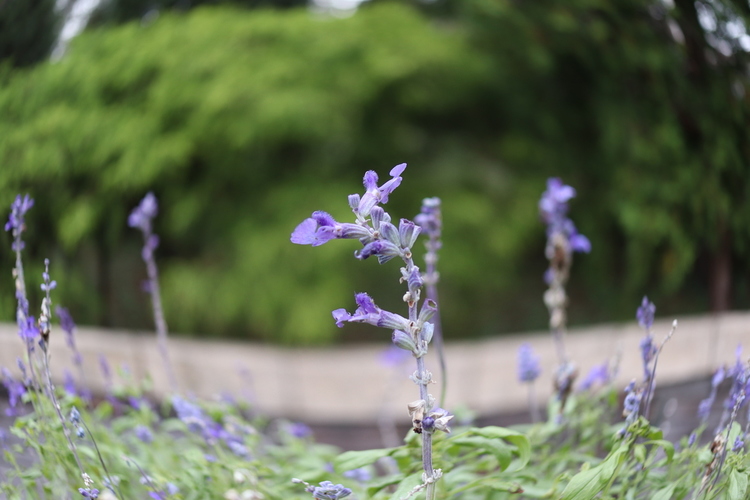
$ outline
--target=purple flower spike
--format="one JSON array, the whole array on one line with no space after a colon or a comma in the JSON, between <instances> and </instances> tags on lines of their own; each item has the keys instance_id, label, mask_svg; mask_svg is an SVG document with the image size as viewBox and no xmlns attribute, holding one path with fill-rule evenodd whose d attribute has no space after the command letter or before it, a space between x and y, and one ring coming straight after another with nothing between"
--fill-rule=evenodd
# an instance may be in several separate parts
<instances>
[{"instance_id":1,"label":"purple flower spike","mask_svg":"<svg viewBox=\"0 0 750 500\"><path fill-rule=\"evenodd\" d=\"M653 324L656 309L654 304L648 300L648 296L644 296L641 305L637 311L636 317L640 326L646 330L650 330Z\"/></svg>"},{"instance_id":2,"label":"purple flower spike","mask_svg":"<svg viewBox=\"0 0 750 500\"><path fill-rule=\"evenodd\" d=\"M587 237L578 232L573 222L567 217L568 207L568 201L577 195L575 189L570 186L563 184L560 178L549 178L547 184L547 190L543 193L539 203L540 216L547 225L548 238L556 234L561 234L565 236L572 251L588 253L591 251L591 244Z\"/></svg>"},{"instance_id":3,"label":"purple flower spike","mask_svg":"<svg viewBox=\"0 0 750 500\"><path fill-rule=\"evenodd\" d=\"M138 206L132 211L128 218L128 224L130 227L137 228L145 232L151 232L151 221L158 213L158 203L155 195L150 191L142 200Z\"/></svg>"},{"instance_id":4,"label":"purple flower spike","mask_svg":"<svg viewBox=\"0 0 750 500\"><path fill-rule=\"evenodd\" d=\"M34 205L34 201L27 193L23 198L19 193L11 205L11 213L8 221L5 226L5 231L18 230L22 229L24 224L24 217L26 213Z\"/></svg>"},{"instance_id":5,"label":"purple flower spike","mask_svg":"<svg viewBox=\"0 0 750 500\"><path fill-rule=\"evenodd\" d=\"M528 343L524 343L519 347L518 354L518 377L521 382L532 382L540 375L541 371L539 364L539 357L534 353L530 344Z\"/></svg>"}]
</instances>

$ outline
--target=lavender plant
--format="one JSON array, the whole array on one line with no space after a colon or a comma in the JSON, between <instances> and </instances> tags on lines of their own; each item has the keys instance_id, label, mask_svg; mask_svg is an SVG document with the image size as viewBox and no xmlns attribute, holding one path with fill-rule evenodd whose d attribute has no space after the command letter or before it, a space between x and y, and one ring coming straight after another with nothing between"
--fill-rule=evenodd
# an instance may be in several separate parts
<instances>
[{"instance_id":1,"label":"lavender plant","mask_svg":"<svg viewBox=\"0 0 750 500\"><path fill-rule=\"evenodd\" d=\"M424 358L434 334L434 325L430 321L437 311L436 302L430 299L420 302L424 281L419 269L414 263L412 249L421 231L421 227L406 219L401 219L398 228L391 223L391 216L379 205L387 203L390 195L401 183L406 164L399 164L390 171L391 179L379 187L377 173L369 170L364 177L365 195L354 194L349 196L349 205L355 217L355 223L338 223L326 212L317 212L297 226L291 236L292 243L319 246L333 239L358 239L362 245L362 249L355 252L355 257L362 260L374 256L382 264L397 256L405 263L401 270L401 281L407 283L407 291L403 298L408 308L408 318L380 309L366 293L358 293L355 297L358 307L352 315L344 309L337 309L332 313L337 325L341 328L345 322L361 322L393 330L392 341L397 347L411 352L416 360L416 370L410 379L419 386L419 399L408 405L414 432L422 435L422 462L424 471L422 485L426 490L427 499L432 500L434 496L434 483L442 476L442 470L433 468L432 437L435 431L450 432L449 424L453 416L443 409L435 406L435 399L428 391L428 386L432 381L432 374L426 369Z\"/></svg>"},{"instance_id":2,"label":"lavender plant","mask_svg":"<svg viewBox=\"0 0 750 500\"><path fill-rule=\"evenodd\" d=\"M562 408L570 392L577 374L577 369L566 353L564 340L567 321L567 298L565 286L569 277L574 252L590 252L591 246L589 239L578 232L574 223L567 217L568 203L576 194L575 189L562 183L560 178L550 178L547 182L547 187L539 202L539 209L542 220L547 224L547 240L545 255L549 262L549 267L545 273L544 278L549 287L543 296L550 315L550 327L556 347L559 363L555 377L555 386Z\"/></svg>"},{"instance_id":3,"label":"lavender plant","mask_svg":"<svg viewBox=\"0 0 750 500\"><path fill-rule=\"evenodd\" d=\"M159 244L159 237L152 231L152 221L158 213L158 202L153 193L149 192L141 201L137 207L133 209L128 218L128 226L141 230L144 240L144 244L141 255L146 265L148 279L144 287L149 294L151 298L159 350L172 392L177 390L177 383L169 357L168 348L168 329L162 306L158 274L158 270L154 256L154 252Z\"/></svg>"}]
</instances>

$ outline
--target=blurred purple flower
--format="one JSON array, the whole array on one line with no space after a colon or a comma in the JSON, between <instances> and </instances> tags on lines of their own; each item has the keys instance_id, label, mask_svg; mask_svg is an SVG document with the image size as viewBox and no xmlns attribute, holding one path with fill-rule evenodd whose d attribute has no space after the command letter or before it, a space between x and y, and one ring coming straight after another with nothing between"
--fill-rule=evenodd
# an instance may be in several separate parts
<instances>
[{"instance_id":1,"label":"blurred purple flower","mask_svg":"<svg viewBox=\"0 0 750 500\"><path fill-rule=\"evenodd\" d=\"M153 434L150 428L144 425L139 425L134 428L135 435L138 439L145 443L151 443L153 440Z\"/></svg>"},{"instance_id":2,"label":"blurred purple flower","mask_svg":"<svg viewBox=\"0 0 750 500\"><path fill-rule=\"evenodd\" d=\"M330 481L324 481L319 483L319 486L311 487L307 489L312 494L314 499L321 500L337 500L348 496L352 493L351 489L347 488L340 484L334 484Z\"/></svg>"},{"instance_id":3,"label":"blurred purple flower","mask_svg":"<svg viewBox=\"0 0 750 500\"><path fill-rule=\"evenodd\" d=\"M34 201L27 193L23 198L19 193L11 205L11 211L8 222L5 225L5 231L13 231L14 240L12 246L13 251L20 251L24 248L24 244L21 238L21 233L24 229L24 218L27 211L34 206Z\"/></svg>"},{"instance_id":4,"label":"blurred purple flower","mask_svg":"<svg viewBox=\"0 0 750 500\"><path fill-rule=\"evenodd\" d=\"M528 343L523 343L518 350L518 377L520 382L533 382L540 375L541 371L539 363L540 359L534 352L530 344Z\"/></svg>"},{"instance_id":5,"label":"blurred purple flower","mask_svg":"<svg viewBox=\"0 0 750 500\"><path fill-rule=\"evenodd\" d=\"M605 385L610 381L609 366L607 361L599 365L596 365L591 368L586 376L582 381L580 385L580 390L587 390L596 385Z\"/></svg>"},{"instance_id":6,"label":"blurred purple flower","mask_svg":"<svg viewBox=\"0 0 750 500\"><path fill-rule=\"evenodd\" d=\"M302 439L312 436L312 431L310 427L305 424L301 422L296 422L288 425L288 433L297 438Z\"/></svg>"},{"instance_id":7,"label":"blurred purple flower","mask_svg":"<svg viewBox=\"0 0 750 500\"><path fill-rule=\"evenodd\" d=\"M656 309L654 304L648 300L648 297L644 295L641 306L637 310L636 317L638 322L640 326L646 330L650 330L653 324Z\"/></svg>"},{"instance_id":8,"label":"blurred purple flower","mask_svg":"<svg viewBox=\"0 0 750 500\"><path fill-rule=\"evenodd\" d=\"M133 209L128 218L128 224L130 227L137 228L146 233L151 233L151 221L158 213L158 203L156 198L152 192L149 192L141 201L137 207Z\"/></svg>"},{"instance_id":9,"label":"blurred purple flower","mask_svg":"<svg viewBox=\"0 0 750 500\"><path fill-rule=\"evenodd\" d=\"M578 233L577 229L572 221L567 218L568 206L567 202L576 195L575 189L570 186L563 184L561 178L549 178L547 182L547 190L543 193L539 203L539 209L542 220L548 225L547 233L549 237L557 233L564 235L569 243L571 251L588 253L591 249L591 242L583 235Z\"/></svg>"},{"instance_id":10,"label":"blurred purple flower","mask_svg":"<svg viewBox=\"0 0 750 500\"><path fill-rule=\"evenodd\" d=\"M361 483L364 483L368 481L372 478L372 475L368 469L364 467L363 467L343 472L343 476Z\"/></svg>"}]
</instances>

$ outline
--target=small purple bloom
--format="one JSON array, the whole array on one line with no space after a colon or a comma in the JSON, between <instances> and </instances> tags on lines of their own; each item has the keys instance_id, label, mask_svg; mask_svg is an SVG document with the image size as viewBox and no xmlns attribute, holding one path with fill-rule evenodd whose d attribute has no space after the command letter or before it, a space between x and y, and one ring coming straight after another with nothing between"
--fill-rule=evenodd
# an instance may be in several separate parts
<instances>
[{"instance_id":1,"label":"small purple bloom","mask_svg":"<svg viewBox=\"0 0 750 500\"><path fill-rule=\"evenodd\" d=\"M414 222L419 225L426 234L431 238L440 238L442 229L441 204L441 199L434 197L436 198L425 198L422 203L421 212L414 218Z\"/></svg>"},{"instance_id":2,"label":"small purple bloom","mask_svg":"<svg viewBox=\"0 0 750 500\"><path fill-rule=\"evenodd\" d=\"M79 488L78 490L82 497L88 499L97 499L99 496L99 490L95 488Z\"/></svg>"},{"instance_id":3,"label":"small purple bloom","mask_svg":"<svg viewBox=\"0 0 750 500\"><path fill-rule=\"evenodd\" d=\"M151 221L158 213L158 203L156 198L152 192L149 192L141 201L137 207L131 212L128 218L128 224L130 227L137 228L146 233L151 233Z\"/></svg>"},{"instance_id":4,"label":"small purple bloom","mask_svg":"<svg viewBox=\"0 0 750 500\"><path fill-rule=\"evenodd\" d=\"M368 481L372 478L372 475L368 469L364 467L356 469L350 470L343 473L343 476L361 483L364 483Z\"/></svg>"},{"instance_id":5,"label":"small purple bloom","mask_svg":"<svg viewBox=\"0 0 750 500\"><path fill-rule=\"evenodd\" d=\"M153 440L153 434L150 428L144 425L139 425L134 428L135 436L141 441L145 443L151 443Z\"/></svg>"},{"instance_id":6,"label":"small purple bloom","mask_svg":"<svg viewBox=\"0 0 750 500\"><path fill-rule=\"evenodd\" d=\"M541 217L548 227L547 232L549 238L556 234L561 234L565 236L572 251L587 253L591 251L591 243L584 235L580 234L572 221L567 217L568 201L577 195L575 189L570 186L563 184L560 178L549 178L547 182L547 190L543 193L539 203L539 209Z\"/></svg>"},{"instance_id":7,"label":"small purple bloom","mask_svg":"<svg viewBox=\"0 0 750 500\"><path fill-rule=\"evenodd\" d=\"M396 166L390 171L391 179L379 187L378 184L378 175L373 171L366 171L363 182L366 191L359 201L357 208L358 213L364 217L368 216L373 207L380 203L384 204L388 202L389 195L399 186L402 180L401 174L406 168L407 164L403 163Z\"/></svg>"},{"instance_id":8,"label":"small purple bloom","mask_svg":"<svg viewBox=\"0 0 750 500\"><path fill-rule=\"evenodd\" d=\"M64 389L67 394L71 396L77 396L77 391L75 381L73 375L68 369L64 369Z\"/></svg>"},{"instance_id":9,"label":"small purple bloom","mask_svg":"<svg viewBox=\"0 0 750 500\"><path fill-rule=\"evenodd\" d=\"M540 358L535 354L530 344L528 343L524 343L519 347L518 354L518 377L521 382L532 382L540 375L541 371L539 363Z\"/></svg>"},{"instance_id":10,"label":"small purple bloom","mask_svg":"<svg viewBox=\"0 0 750 500\"><path fill-rule=\"evenodd\" d=\"M743 449L745 445L744 440L744 436L742 435L738 435L735 440L733 444L732 451L734 452L738 452Z\"/></svg>"},{"instance_id":11,"label":"small purple bloom","mask_svg":"<svg viewBox=\"0 0 750 500\"><path fill-rule=\"evenodd\" d=\"M289 425L288 430L289 434L297 438L302 439L312 436L312 431L310 427L305 424L300 422L296 422Z\"/></svg>"},{"instance_id":12,"label":"small purple bloom","mask_svg":"<svg viewBox=\"0 0 750 500\"><path fill-rule=\"evenodd\" d=\"M22 382L14 379L10 371L5 368L2 368L2 375L3 379L2 383L8 392L8 402L9 406L6 410L6 416L16 416L20 414L19 402L21 404L23 396L27 393L26 388Z\"/></svg>"},{"instance_id":13,"label":"small purple bloom","mask_svg":"<svg viewBox=\"0 0 750 500\"><path fill-rule=\"evenodd\" d=\"M608 362L606 362L592 367L580 385L580 390L587 390L598 384L604 385L608 383L610 378Z\"/></svg>"},{"instance_id":14,"label":"small purple bloom","mask_svg":"<svg viewBox=\"0 0 750 500\"><path fill-rule=\"evenodd\" d=\"M332 315L336 321L337 327L343 327L344 322L356 322L365 323L380 327L396 330L408 330L410 326L410 322L405 318L396 314L381 310L373 301L367 293L359 293L354 296L358 307L354 314L350 314L344 309L333 310Z\"/></svg>"},{"instance_id":15,"label":"small purple bloom","mask_svg":"<svg viewBox=\"0 0 750 500\"><path fill-rule=\"evenodd\" d=\"M340 484L334 484L330 481L324 481L319 483L319 486L308 488L308 492L312 493L314 499L319 500L337 500L348 496L352 493L351 489L347 488Z\"/></svg>"},{"instance_id":16,"label":"small purple bloom","mask_svg":"<svg viewBox=\"0 0 750 500\"><path fill-rule=\"evenodd\" d=\"M654 304L648 300L648 296L644 296L641 305L637 311L636 317L640 326L646 330L650 330L653 324L656 309Z\"/></svg>"},{"instance_id":17,"label":"small purple bloom","mask_svg":"<svg viewBox=\"0 0 750 500\"><path fill-rule=\"evenodd\" d=\"M321 211L317 211L312 214L311 218L306 219L295 228L290 238L292 243L304 245L319 246L324 244L333 239L354 239L371 238L371 233L367 228L359 224L345 223L339 223L328 213Z\"/></svg>"},{"instance_id":18,"label":"small purple bloom","mask_svg":"<svg viewBox=\"0 0 750 500\"><path fill-rule=\"evenodd\" d=\"M18 230L23 228L24 222L24 217L26 213L34 205L34 201L27 193L23 198L19 193L11 205L11 212L8 221L5 226L5 231Z\"/></svg>"}]
</instances>

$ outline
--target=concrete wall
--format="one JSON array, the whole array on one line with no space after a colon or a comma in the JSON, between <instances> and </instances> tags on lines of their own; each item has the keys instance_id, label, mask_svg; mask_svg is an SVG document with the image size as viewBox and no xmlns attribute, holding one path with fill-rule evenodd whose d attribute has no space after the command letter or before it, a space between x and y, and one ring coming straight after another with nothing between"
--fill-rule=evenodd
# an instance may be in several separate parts
<instances>
[{"instance_id":1,"label":"concrete wall","mask_svg":"<svg viewBox=\"0 0 750 500\"><path fill-rule=\"evenodd\" d=\"M407 377L414 369L413 359L398 367L385 367L380 358L390 343L320 349L287 349L252 343L205 341L171 338L170 353L181 392L209 399L226 394L251 399L260 411L273 416L282 416L311 423L371 423L384 413L400 418L407 416L406 403L419 398L417 388ZM552 392L550 380L557 363L551 338L546 331L506 336L471 342L454 342L447 345L448 381L447 409L461 403L481 415L516 411L527 406L528 389L517 382L517 349L522 342L530 342L542 359L543 372L536 384L536 396L545 402ZM745 342L750 355L750 312L735 312L722 315L678 318L679 327L659 358L657 383L668 384L709 374L722 363L733 363L737 345ZM83 356L88 384L95 392L105 389L98 359L103 354L115 370L126 367L136 381L148 376L152 379L154 396L159 397L169 394L169 386L153 333L81 328L77 332L77 344ZM571 330L567 336L567 353L579 368L581 380L592 366L620 356L618 382L624 385L632 379L642 377L639 343L644 334L634 322L625 324L606 324ZM13 324L0 324L0 364L17 373L16 358L23 355L23 345ZM72 369L71 354L66 345L63 331L53 327L50 352L53 376L60 384L64 369ZM652 331L659 343L668 333L673 322L669 320L657 320ZM428 369L439 379L438 366L433 351L427 358ZM439 386L435 384L432 394L439 395Z\"/></svg>"}]
</instances>

